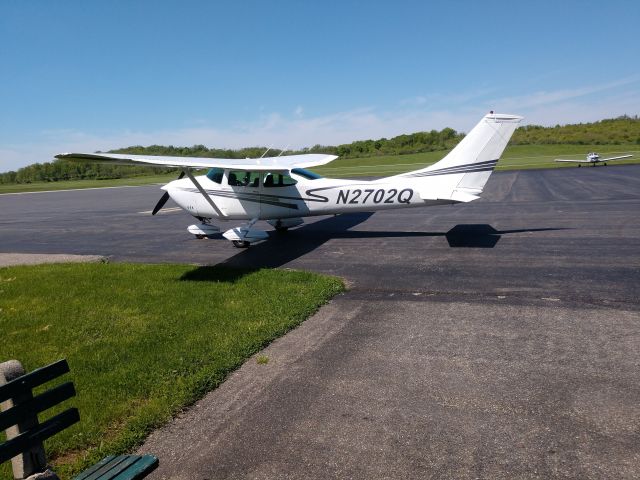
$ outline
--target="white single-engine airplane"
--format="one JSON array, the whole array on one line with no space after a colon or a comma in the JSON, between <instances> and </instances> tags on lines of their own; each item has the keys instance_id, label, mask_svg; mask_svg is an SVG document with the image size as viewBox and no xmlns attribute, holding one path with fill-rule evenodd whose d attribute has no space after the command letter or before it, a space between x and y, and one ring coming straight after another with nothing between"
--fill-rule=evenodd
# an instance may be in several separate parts
<instances>
[{"instance_id":1,"label":"white single-engine airplane","mask_svg":"<svg viewBox=\"0 0 640 480\"><path fill-rule=\"evenodd\" d=\"M280 232L302 224L302 217L470 202L479 198L488 179L522 117L491 112L483 118L447 156L429 167L372 181L323 178L304 168L327 164L338 157L332 155L309 154L250 159L245 160L96 153L66 153L55 156L60 159L169 167L176 167L182 170L179 178L163 186L165 192L153 210L154 216L170 197L183 209L199 220L199 224L189 226L187 231L199 238L212 237L220 231L212 220L249 220L246 224L226 231L222 235L237 247L247 247L252 243L269 238L267 232L252 227L259 220L265 220ZM206 175L194 177L190 169L211 168Z\"/></svg>"},{"instance_id":2,"label":"white single-engine airplane","mask_svg":"<svg viewBox=\"0 0 640 480\"><path fill-rule=\"evenodd\" d=\"M563 162L578 163L578 167L581 167L583 163L592 164L593 167L598 163L603 163L606 167L606 162L609 161L619 160L632 157L634 155L627 155L605 158L601 158L599 154L594 152L587 153L586 160L559 159L555 159L556 162Z\"/></svg>"}]
</instances>

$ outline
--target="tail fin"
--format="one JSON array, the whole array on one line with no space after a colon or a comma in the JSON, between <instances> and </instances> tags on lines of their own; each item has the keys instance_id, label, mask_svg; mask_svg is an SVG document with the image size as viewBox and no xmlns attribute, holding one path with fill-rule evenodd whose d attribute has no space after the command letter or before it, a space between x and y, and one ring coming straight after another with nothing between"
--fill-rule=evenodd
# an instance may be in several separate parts
<instances>
[{"instance_id":1,"label":"tail fin","mask_svg":"<svg viewBox=\"0 0 640 480\"><path fill-rule=\"evenodd\" d=\"M483 118L445 158L429 167L399 175L399 177L420 178L425 180L425 194L429 197L424 199L448 199L456 201L468 201L478 198L504 150L513 133L523 117L512 115L490 113ZM437 198L433 197L437 191Z\"/></svg>"}]
</instances>

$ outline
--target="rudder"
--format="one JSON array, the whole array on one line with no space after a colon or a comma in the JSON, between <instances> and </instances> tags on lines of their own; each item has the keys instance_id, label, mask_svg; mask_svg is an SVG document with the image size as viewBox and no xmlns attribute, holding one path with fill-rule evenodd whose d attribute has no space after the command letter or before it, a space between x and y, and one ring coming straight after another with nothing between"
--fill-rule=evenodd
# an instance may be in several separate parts
<instances>
[{"instance_id":1,"label":"rudder","mask_svg":"<svg viewBox=\"0 0 640 480\"><path fill-rule=\"evenodd\" d=\"M474 195L480 194L519 123L523 117L505 114L496 114L492 112L484 117L463 139L448 155L438 162L426 168L399 175L399 177L422 178L437 177L438 189L443 192L457 190Z\"/></svg>"}]
</instances>

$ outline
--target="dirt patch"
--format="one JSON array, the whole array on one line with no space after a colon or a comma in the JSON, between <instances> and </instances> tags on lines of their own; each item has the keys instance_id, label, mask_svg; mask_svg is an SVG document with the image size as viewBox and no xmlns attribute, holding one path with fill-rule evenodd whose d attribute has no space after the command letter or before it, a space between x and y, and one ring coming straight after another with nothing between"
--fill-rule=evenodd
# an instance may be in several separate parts
<instances>
[{"instance_id":1,"label":"dirt patch","mask_svg":"<svg viewBox=\"0 0 640 480\"><path fill-rule=\"evenodd\" d=\"M75 263L86 262L98 262L104 260L105 257L97 255L81 255L59 254L35 254L13 253L0 253L0 267L20 265L31 265L49 263L67 263L71 262Z\"/></svg>"}]
</instances>

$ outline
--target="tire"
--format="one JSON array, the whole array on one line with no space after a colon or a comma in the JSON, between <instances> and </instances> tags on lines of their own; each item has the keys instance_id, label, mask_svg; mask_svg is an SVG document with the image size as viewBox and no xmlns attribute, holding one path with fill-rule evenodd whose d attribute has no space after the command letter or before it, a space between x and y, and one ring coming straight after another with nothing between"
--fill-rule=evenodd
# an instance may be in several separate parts
<instances>
[{"instance_id":1,"label":"tire","mask_svg":"<svg viewBox=\"0 0 640 480\"><path fill-rule=\"evenodd\" d=\"M276 226L275 229L278 233L286 233L289 229L289 227Z\"/></svg>"},{"instance_id":2,"label":"tire","mask_svg":"<svg viewBox=\"0 0 640 480\"><path fill-rule=\"evenodd\" d=\"M205 237L205 235L197 234L195 236L196 239L204 239Z\"/></svg>"},{"instance_id":3,"label":"tire","mask_svg":"<svg viewBox=\"0 0 640 480\"><path fill-rule=\"evenodd\" d=\"M250 246L250 242L246 241L242 241L234 240L232 242L235 248L247 248Z\"/></svg>"}]
</instances>

